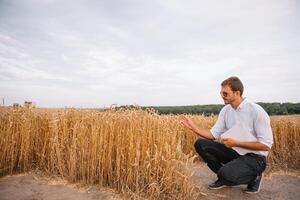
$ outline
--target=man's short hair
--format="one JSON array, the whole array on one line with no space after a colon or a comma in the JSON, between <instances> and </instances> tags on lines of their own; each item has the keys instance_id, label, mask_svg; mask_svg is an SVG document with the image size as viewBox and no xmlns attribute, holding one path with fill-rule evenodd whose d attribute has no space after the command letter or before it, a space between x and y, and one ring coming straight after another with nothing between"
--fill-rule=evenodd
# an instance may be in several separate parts
<instances>
[{"instance_id":1,"label":"man's short hair","mask_svg":"<svg viewBox=\"0 0 300 200\"><path fill-rule=\"evenodd\" d=\"M227 85L228 86L234 91L240 91L240 96L242 96L244 88L242 83L240 79L238 77L234 76L233 76L231 77L230 77L225 80L221 83L222 88L223 87Z\"/></svg>"}]
</instances>

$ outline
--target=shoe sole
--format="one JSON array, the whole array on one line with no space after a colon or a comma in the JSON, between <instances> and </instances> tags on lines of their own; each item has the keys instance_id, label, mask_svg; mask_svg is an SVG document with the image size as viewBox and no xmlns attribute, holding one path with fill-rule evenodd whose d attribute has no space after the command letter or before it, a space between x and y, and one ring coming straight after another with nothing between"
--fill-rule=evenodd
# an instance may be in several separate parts
<instances>
[{"instance_id":1,"label":"shoe sole","mask_svg":"<svg viewBox=\"0 0 300 200\"><path fill-rule=\"evenodd\" d=\"M258 191L252 192L248 191L244 191L244 193L251 194L255 194L260 192Z\"/></svg>"},{"instance_id":2,"label":"shoe sole","mask_svg":"<svg viewBox=\"0 0 300 200\"><path fill-rule=\"evenodd\" d=\"M223 186L212 188L214 187L208 187L209 189L216 190L221 189L226 187L230 187L231 186L224 185Z\"/></svg>"}]
</instances>

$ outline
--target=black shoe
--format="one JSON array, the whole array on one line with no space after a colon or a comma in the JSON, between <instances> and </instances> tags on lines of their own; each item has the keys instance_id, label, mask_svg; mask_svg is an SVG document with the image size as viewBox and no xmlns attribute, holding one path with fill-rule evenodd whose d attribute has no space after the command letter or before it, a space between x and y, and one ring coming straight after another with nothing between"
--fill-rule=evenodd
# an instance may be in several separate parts
<instances>
[{"instance_id":1,"label":"black shoe","mask_svg":"<svg viewBox=\"0 0 300 200\"><path fill-rule=\"evenodd\" d=\"M259 192L262 184L263 174L262 174L258 176L257 175L256 179L249 183L247 187L244 191L246 193L252 194L257 193Z\"/></svg>"},{"instance_id":2,"label":"black shoe","mask_svg":"<svg viewBox=\"0 0 300 200\"><path fill-rule=\"evenodd\" d=\"M209 189L220 189L228 186L226 185L224 185L226 184L222 181L218 179L218 180L213 183L209 185Z\"/></svg>"}]
</instances>

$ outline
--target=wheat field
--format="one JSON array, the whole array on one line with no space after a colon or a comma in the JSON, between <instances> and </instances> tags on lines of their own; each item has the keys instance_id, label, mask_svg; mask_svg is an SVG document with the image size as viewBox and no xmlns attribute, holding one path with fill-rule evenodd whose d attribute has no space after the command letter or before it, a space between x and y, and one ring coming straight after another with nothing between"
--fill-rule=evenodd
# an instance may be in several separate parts
<instances>
[{"instance_id":1,"label":"wheat field","mask_svg":"<svg viewBox=\"0 0 300 200\"><path fill-rule=\"evenodd\" d=\"M150 199L196 199L202 189L191 181L192 174L185 168L197 160L197 156L193 148L197 136L179 123L179 116L168 115L162 116L152 110L144 111L140 109L132 109L110 110L103 112L95 110L71 109L46 109L0 108L0 176L16 173L26 172L32 170L40 170L49 175L61 177L69 181L111 187L122 193L127 194L133 199L145 198ZM269 168L300 169L300 163L300 116L277 116L271 118L275 142L269 157ZM199 115L189 116L200 126L208 129L212 127L216 120L216 116L206 117Z\"/></svg>"}]
</instances>

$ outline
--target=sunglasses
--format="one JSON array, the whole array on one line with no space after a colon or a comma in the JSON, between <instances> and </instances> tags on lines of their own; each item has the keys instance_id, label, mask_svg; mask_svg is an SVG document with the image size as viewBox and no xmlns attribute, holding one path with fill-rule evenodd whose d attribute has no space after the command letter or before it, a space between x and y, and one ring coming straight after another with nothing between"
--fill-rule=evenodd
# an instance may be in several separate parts
<instances>
[{"instance_id":1,"label":"sunglasses","mask_svg":"<svg viewBox=\"0 0 300 200\"><path fill-rule=\"evenodd\" d=\"M228 93L226 92L220 92L220 95L223 97L227 97L228 95Z\"/></svg>"}]
</instances>

